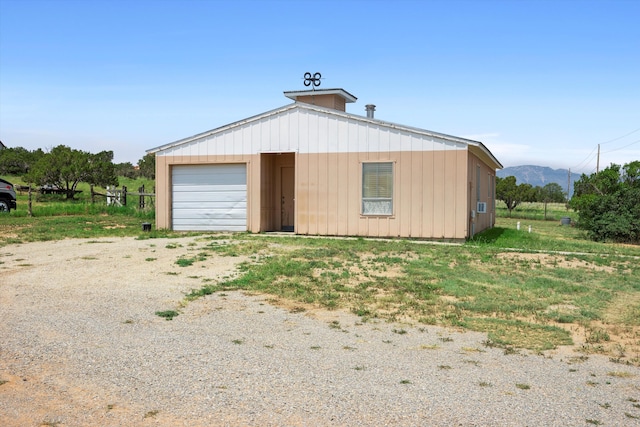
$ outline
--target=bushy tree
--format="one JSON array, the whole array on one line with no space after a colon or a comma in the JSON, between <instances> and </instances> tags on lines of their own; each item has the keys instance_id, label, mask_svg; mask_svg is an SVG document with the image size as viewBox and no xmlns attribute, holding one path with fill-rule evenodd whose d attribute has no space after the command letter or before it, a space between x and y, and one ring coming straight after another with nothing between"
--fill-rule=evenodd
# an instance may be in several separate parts
<instances>
[{"instance_id":1,"label":"bushy tree","mask_svg":"<svg viewBox=\"0 0 640 427\"><path fill-rule=\"evenodd\" d=\"M13 148L8 148L0 150L0 174L7 175L22 175L27 173L33 164L37 162L39 158L43 156L44 152L40 149L30 151L22 147L15 147Z\"/></svg>"},{"instance_id":2,"label":"bushy tree","mask_svg":"<svg viewBox=\"0 0 640 427\"><path fill-rule=\"evenodd\" d=\"M134 179L139 176L139 171L129 162L125 162L121 163L115 164L116 174L119 176L123 176L127 178Z\"/></svg>"},{"instance_id":3,"label":"bushy tree","mask_svg":"<svg viewBox=\"0 0 640 427\"><path fill-rule=\"evenodd\" d=\"M566 194L561 186L557 183L551 182L540 188L539 193L538 200L536 201L547 203L562 203L566 202Z\"/></svg>"},{"instance_id":4,"label":"bushy tree","mask_svg":"<svg viewBox=\"0 0 640 427\"><path fill-rule=\"evenodd\" d=\"M149 153L144 156L143 158L138 161L139 171L140 175L147 178L151 179L155 179L155 154Z\"/></svg>"},{"instance_id":5,"label":"bushy tree","mask_svg":"<svg viewBox=\"0 0 640 427\"><path fill-rule=\"evenodd\" d=\"M588 176L583 174L574 187L574 194L569 205L578 212L579 216L577 226L587 231L592 240L634 243L640 243L640 161L634 161L621 168L619 165L613 164L602 171Z\"/></svg>"},{"instance_id":6,"label":"bushy tree","mask_svg":"<svg viewBox=\"0 0 640 427\"><path fill-rule=\"evenodd\" d=\"M511 216L512 212L520 203L534 200L535 196L535 189L529 184L517 184L515 176L509 176L504 178L496 177L496 199L500 200L504 202L509 212L509 216Z\"/></svg>"},{"instance_id":7,"label":"bushy tree","mask_svg":"<svg viewBox=\"0 0 640 427\"><path fill-rule=\"evenodd\" d=\"M558 183L552 182L547 184L543 187L537 186L534 189L535 196L533 201L540 202L544 204L544 219L547 220L547 207L548 203L561 203L566 202L566 195L561 187Z\"/></svg>"},{"instance_id":8,"label":"bushy tree","mask_svg":"<svg viewBox=\"0 0 640 427\"><path fill-rule=\"evenodd\" d=\"M119 185L113 161L113 151L104 151L94 154L60 145L52 149L38 160L24 177L25 181L40 185L50 184L64 190L68 199L72 198L75 194L77 186L80 182L103 186L112 185Z\"/></svg>"}]
</instances>

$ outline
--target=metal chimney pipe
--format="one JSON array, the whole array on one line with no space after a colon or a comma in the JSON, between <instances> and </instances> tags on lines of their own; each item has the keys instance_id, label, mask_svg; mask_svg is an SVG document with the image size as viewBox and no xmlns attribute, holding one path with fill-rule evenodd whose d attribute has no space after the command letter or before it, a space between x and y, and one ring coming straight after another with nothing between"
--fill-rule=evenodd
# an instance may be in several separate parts
<instances>
[{"instance_id":1,"label":"metal chimney pipe","mask_svg":"<svg viewBox=\"0 0 640 427\"><path fill-rule=\"evenodd\" d=\"M372 104L366 104L365 107L367 114L367 118L369 118L373 119L374 117L375 108L376 106Z\"/></svg>"}]
</instances>

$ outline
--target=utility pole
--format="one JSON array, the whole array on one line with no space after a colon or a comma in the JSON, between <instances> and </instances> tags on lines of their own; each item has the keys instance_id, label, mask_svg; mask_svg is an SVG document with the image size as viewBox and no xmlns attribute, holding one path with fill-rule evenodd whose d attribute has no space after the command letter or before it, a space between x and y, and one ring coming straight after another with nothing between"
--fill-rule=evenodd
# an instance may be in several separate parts
<instances>
[{"instance_id":1,"label":"utility pole","mask_svg":"<svg viewBox=\"0 0 640 427\"><path fill-rule=\"evenodd\" d=\"M570 198L570 190L571 172L569 167L568 172L568 176L567 193L567 202Z\"/></svg>"},{"instance_id":2,"label":"utility pole","mask_svg":"<svg viewBox=\"0 0 640 427\"><path fill-rule=\"evenodd\" d=\"M596 173L600 172L599 171L600 155L600 144L598 144L597 159Z\"/></svg>"}]
</instances>

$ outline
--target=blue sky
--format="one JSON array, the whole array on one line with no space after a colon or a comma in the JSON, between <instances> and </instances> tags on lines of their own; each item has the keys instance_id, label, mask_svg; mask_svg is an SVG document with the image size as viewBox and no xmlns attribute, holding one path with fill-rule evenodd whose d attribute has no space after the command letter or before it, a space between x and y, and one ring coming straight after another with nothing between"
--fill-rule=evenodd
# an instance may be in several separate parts
<instances>
[{"instance_id":1,"label":"blue sky","mask_svg":"<svg viewBox=\"0 0 640 427\"><path fill-rule=\"evenodd\" d=\"M344 88L359 99L346 111L365 116L364 104L374 103L379 119L482 141L505 166L532 164L589 173L596 169L596 145L601 144L600 167L640 159L640 0L582 0L282 1L137 0L0 0L0 139L6 146L45 149L61 144L88 151L114 150L115 162L137 162L148 149L291 103L281 92L302 89L304 72L322 72L322 88Z\"/></svg>"}]
</instances>

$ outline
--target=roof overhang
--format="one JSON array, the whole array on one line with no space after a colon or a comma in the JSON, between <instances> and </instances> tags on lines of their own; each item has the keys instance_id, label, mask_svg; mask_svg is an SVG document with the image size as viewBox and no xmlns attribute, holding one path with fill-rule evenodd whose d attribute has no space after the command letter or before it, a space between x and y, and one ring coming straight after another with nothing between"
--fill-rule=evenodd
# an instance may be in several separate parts
<instances>
[{"instance_id":1,"label":"roof overhang","mask_svg":"<svg viewBox=\"0 0 640 427\"><path fill-rule=\"evenodd\" d=\"M469 151L489 166L493 167L495 169L503 169L504 167L488 149L481 142L475 141L468 141Z\"/></svg>"},{"instance_id":2,"label":"roof overhang","mask_svg":"<svg viewBox=\"0 0 640 427\"><path fill-rule=\"evenodd\" d=\"M427 130L423 129L365 117L328 108L302 103L294 103L275 109L198 134L170 143L154 148L145 151L149 154L178 146L187 143L216 134L221 133L248 123L263 119L270 116L281 114L287 111L296 109L301 110L316 111L332 115L339 116L392 129L429 136L456 143L461 143L467 146L469 151L480 159L487 165L496 169L503 169L503 166L485 145L481 142Z\"/></svg>"},{"instance_id":3,"label":"roof overhang","mask_svg":"<svg viewBox=\"0 0 640 427\"><path fill-rule=\"evenodd\" d=\"M343 89L339 89L319 89L315 90L295 91L285 91L284 94L286 97L295 101L299 97L318 95L337 95L345 99L345 103L352 103L356 102L357 98L353 95Z\"/></svg>"}]
</instances>

